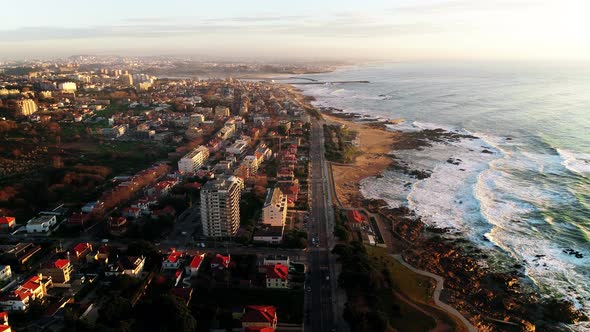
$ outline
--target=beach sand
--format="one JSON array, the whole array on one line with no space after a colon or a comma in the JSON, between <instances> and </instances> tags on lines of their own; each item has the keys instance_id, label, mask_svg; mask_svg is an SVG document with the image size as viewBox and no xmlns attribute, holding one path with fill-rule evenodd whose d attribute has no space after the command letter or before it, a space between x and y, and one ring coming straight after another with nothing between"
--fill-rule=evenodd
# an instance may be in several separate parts
<instances>
[{"instance_id":1,"label":"beach sand","mask_svg":"<svg viewBox=\"0 0 590 332\"><path fill-rule=\"evenodd\" d=\"M389 132L383 129L379 129L364 123L358 123L331 115L323 114L324 119L329 123L337 123L346 125L349 129L357 132L360 140L360 149L363 153L358 156L353 164L342 164L332 163L332 169L335 185L336 194L341 204L346 207L356 207L363 201L359 191L359 185L360 181L367 177L379 175L393 163L392 157L388 155L392 151L392 146L400 140L403 134L399 133Z\"/></svg>"}]
</instances>

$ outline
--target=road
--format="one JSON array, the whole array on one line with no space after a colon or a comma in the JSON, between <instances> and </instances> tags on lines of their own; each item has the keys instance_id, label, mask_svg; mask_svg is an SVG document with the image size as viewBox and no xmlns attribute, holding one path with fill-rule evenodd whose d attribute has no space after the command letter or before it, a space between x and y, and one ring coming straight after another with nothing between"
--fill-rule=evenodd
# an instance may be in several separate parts
<instances>
[{"instance_id":1,"label":"road","mask_svg":"<svg viewBox=\"0 0 590 332\"><path fill-rule=\"evenodd\" d=\"M335 301L334 297L336 281L334 270L334 259L329 252L333 244L333 209L327 179L327 169L324 154L324 144L322 123L315 121L312 127L312 136L310 153L312 162L312 174L310 186L311 192L311 219L309 223L309 233L310 245L308 262L311 274L308 280L308 284L311 288L311 292L306 292L306 312L305 331L323 331L340 330L335 322L343 319L335 319L334 311ZM314 246L311 241L312 237L318 239L318 245Z\"/></svg>"}]
</instances>

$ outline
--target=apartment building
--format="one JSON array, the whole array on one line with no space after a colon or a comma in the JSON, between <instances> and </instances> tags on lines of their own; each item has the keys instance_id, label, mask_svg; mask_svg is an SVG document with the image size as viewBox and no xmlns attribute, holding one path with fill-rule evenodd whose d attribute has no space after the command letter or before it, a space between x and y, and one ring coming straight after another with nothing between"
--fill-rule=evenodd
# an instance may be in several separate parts
<instances>
[{"instance_id":1,"label":"apartment building","mask_svg":"<svg viewBox=\"0 0 590 332\"><path fill-rule=\"evenodd\" d=\"M239 202L244 185L242 179L233 176L212 180L206 183L201 190L201 218L203 226L203 232L205 236L214 237L221 237L234 236L237 232L240 222Z\"/></svg>"},{"instance_id":2,"label":"apartment building","mask_svg":"<svg viewBox=\"0 0 590 332\"><path fill-rule=\"evenodd\" d=\"M203 146L199 146L187 154L178 161L178 169L181 174L190 173L197 171L201 167L202 167L209 157L209 151L207 147Z\"/></svg>"},{"instance_id":3,"label":"apartment building","mask_svg":"<svg viewBox=\"0 0 590 332\"><path fill-rule=\"evenodd\" d=\"M288 206L288 199L286 194L285 196L277 186L268 190L264 205L262 211L262 223L267 225L274 226L284 226L286 222Z\"/></svg>"}]
</instances>

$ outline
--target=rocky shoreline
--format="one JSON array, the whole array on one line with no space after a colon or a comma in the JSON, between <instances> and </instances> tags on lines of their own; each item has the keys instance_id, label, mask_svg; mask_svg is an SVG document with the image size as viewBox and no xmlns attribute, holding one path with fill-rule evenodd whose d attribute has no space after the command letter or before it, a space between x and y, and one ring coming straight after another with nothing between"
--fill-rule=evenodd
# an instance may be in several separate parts
<instances>
[{"instance_id":1,"label":"rocky shoreline","mask_svg":"<svg viewBox=\"0 0 590 332\"><path fill-rule=\"evenodd\" d=\"M450 230L426 226L413 212L406 208L389 208L385 201L360 198L355 204L381 216L388 223L396 244L394 251L401 254L405 261L417 268L442 276L445 280L445 288L440 299L454 307L467 317L481 331L570 331L566 325L588 320L587 316L576 308L569 301L547 299L524 285L527 281L523 266L516 263L509 272L496 272L481 264L488 256L481 250L469 244L467 240L453 236L445 236ZM473 136L441 129L429 129L415 132L404 132L392 145L391 150L421 149L435 143L449 143L464 139L478 139ZM386 130L388 122L383 120L346 112L333 108L321 108L322 112L346 121L362 123L376 129ZM389 168L406 174L417 179L424 179L430 176L428 171L412 169L392 155L393 161ZM462 160L448 159L448 163L460 165ZM582 255L571 248L568 254L577 257ZM483 145L480 153L494 153Z\"/></svg>"},{"instance_id":2,"label":"rocky shoreline","mask_svg":"<svg viewBox=\"0 0 590 332\"><path fill-rule=\"evenodd\" d=\"M363 205L370 211L379 214L391 223L391 230L399 245L395 248L410 265L439 275L445 278L445 290L441 299L454 307L467 317L481 331L569 331L563 324L572 324L589 319L583 313L575 309L571 302L543 299L538 293L525 290L522 286L524 275L522 267L515 264L513 271L506 273L495 272L480 264L479 261L486 258L484 252L474 247L465 250L465 240L445 238L446 229L428 227L407 208L388 208L386 202L379 200L364 200Z\"/></svg>"}]
</instances>

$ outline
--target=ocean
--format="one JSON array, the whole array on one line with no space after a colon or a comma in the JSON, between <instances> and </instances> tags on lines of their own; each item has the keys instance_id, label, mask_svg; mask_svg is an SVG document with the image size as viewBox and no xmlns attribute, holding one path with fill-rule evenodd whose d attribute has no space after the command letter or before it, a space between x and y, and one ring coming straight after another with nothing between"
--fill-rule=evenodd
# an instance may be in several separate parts
<instances>
[{"instance_id":1,"label":"ocean","mask_svg":"<svg viewBox=\"0 0 590 332\"><path fill-rule=\"evenodd\" d=\"M393 151L395 158L415 169L429 172L432 176L421 180L412 178L398 171L387 170L381 177L367 178L361 183L362 193L366 198L384 199L391 207L408 206L429 225L450 229L452 236L463 236L488 253L490 258L481 263L499 270L512 268L516 264L522 264L533 287L546 296L569 299L586 312L590 312L590 65L577 64L477 63L394 63L351 67L330 73L302 76L324 81L369 80L369 84L356 83L348 84L300 85L304 93L316 97L316 105L336 108L380 119L404 119L404 123L389 126L391 130L410 131L438 128L474 135L476 139L466 138L456 142L441 142L422 149Z\"/></svg>"}]
</instances>

